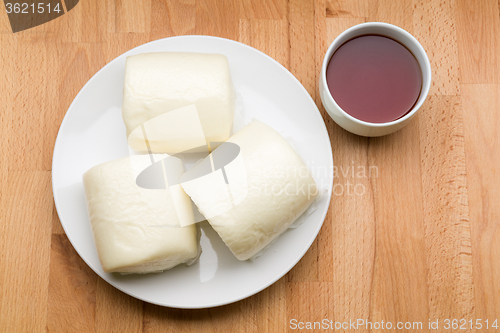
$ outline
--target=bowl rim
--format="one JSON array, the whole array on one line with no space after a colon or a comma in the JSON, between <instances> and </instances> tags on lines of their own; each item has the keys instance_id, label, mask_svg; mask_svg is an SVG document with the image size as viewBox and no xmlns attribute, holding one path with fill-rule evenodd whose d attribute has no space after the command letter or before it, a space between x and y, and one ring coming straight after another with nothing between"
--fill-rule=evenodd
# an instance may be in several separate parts
<instances>
[{"instance_id":1,"label":"bowl rim","mask_svg":"<svg viewBox=\"0 0 500 333\"><path fill-rule=\"evenodd\" d=\"M420 108L426 99L432 82L432 72L429 59L425 50L415 37L405 30L397 26L388 23L380 22L365 22L353 26L345 30L335 38L328 48L323 60L320 76L321 83L326 93L322 95L335 105L344 117L360 125L375 128L384 128L399 124L404 122L413 116ZM416 104L413 106L412 110L402 117L389 122L379 123L375 123L364 121L354 117L341 108L337 103L331 94L326 79L326 71L331 58L333 54L344 42L340 43L337 41L344 39L346 35L356 33L356 31L368 27L376 27L394 30L400 34L405 35L414 45L422 55L424 64L427 70L425 74L423 67L419 62L422 72L422 76L427 75L422 82L422 89ZM365 34L363 34L349 38L345 42L353 38L360 36ZM327 107L325 106L326 111L331 114Z\"/></svg>"}]
</instances>

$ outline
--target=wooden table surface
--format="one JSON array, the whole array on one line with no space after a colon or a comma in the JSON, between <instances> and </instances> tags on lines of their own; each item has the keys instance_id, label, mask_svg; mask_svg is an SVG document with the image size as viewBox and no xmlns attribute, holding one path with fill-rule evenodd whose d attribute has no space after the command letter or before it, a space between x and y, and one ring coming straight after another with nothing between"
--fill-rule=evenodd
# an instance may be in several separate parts
<instances>
[{"instance_id":1,"label":"wooden table surface","mask_svg":"<svg viewBox=\"0 0 500 333\"><path fill-rule=\"evenodd\" d=\"M439 320L439 332L500 332L490 325L500 322L500 130L500 24L498 0L290 0L256 1L208 0L82 0L72 11L48 23L13 35L5 12L0 13L0 132L0 332L285 332L314 321L331 320L339 332L368 332L371 327L342 324L362 319L372 322L373 331L383 331L381 321L392 325L421 322L423 327L398 330L412 332L429 331L429 321ZM144 303L119 291L97 276L79 257L63 231L54 206L51 184L51 165L54 142L63 117L78 91L101 67L125 51L155 39L184 34L204 34L224 37L251 45L276 59L299 79L316 102L328 127L337 171L334 175L334 194L323 227L307 254L286 276L256 295L228 306L198 310L180 310ZM321 105L317 83L322 59L330 42L344 29L367 20L394 23L416 36L428 53L433 71L433 81L427 101L412 122L399 132L380 138L355 137L332 122ZM365 176L350 171L370 168L377 171ZM347 193L347 184L358 185L358 193ZM453 330L453 319L468 321L457 322L462 329Z\"/></svg>"}]
</instances>

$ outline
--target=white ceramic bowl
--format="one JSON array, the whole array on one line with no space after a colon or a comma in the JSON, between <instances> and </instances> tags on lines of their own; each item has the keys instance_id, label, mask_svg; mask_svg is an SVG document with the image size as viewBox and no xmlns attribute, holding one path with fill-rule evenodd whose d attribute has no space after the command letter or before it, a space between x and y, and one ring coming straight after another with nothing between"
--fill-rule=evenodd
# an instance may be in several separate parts
<instances>
[{"instance_id":1,"label":"white ceramic bowl","mask_svg":"<svg viewBox=\"0 0 500 333\"><path fill-rule=\"evenodd\" d=\"M333 42L328 49L325 55L320 75L319 89L322 102L326 110L333 120L340 126L348 131L358 135L373 137L385 135L395 132L405 126L416 113L422 105L428 94L431 83L431 69L429 60L425 51L419 42L410 34L406 31L396 26L387 23L375 22L369 22L357 25L350 28L341 33ZM367 34L385 36L396 40L410 50L417 60L422 71L422 85L421 92L417 101L412 109L404 116L394 121L382 123L372 123L363 121L356 118L345 112L336 102L329 91L326 79L326 73L329 62L335 51L343 44L350 39Z\"/></svg>"}]
</instances>

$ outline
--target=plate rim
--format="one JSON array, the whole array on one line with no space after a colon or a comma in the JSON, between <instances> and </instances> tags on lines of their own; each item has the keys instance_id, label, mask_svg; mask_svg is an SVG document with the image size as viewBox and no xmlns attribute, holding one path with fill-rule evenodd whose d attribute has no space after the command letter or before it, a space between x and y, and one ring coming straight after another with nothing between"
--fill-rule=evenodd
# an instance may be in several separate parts
<instances>
[{"instance_id":1,"label":"plate rim","mask_svg":"<svg viewBox=\"0 0 500 333\"><path fill-rule=\"evenodd\" d=\"M132 292L127 291L106 279L80 252L74 245L72 238L68 234L60 216L60 210L56 195L54 177L54 167L58 150L58 144L60 141L60 132L66 121L77 99L91 82L104 70L121 57L133 52L135 50L146 45L157 43L161 43L166 40L177 39L213 39L237 45L264 56L280 67L288 76L298 84L310 103L314 106L316 115L322 123L322 134L326 136L329 149L328 152L328 157L333 167L333 153L329 134L322 116L317 105L309 93L299 80L285 67L279 62L265 53L249 45L233 40L215 36L203 35L182 35L158 39L141 44L120 54L107 63L101 68L86 82L75 96L65 113L64 117L59 127L53 150L51 168L52 194L58 218L66 236L77 253L87 266L103 280L122 292L135 298L148 303L166 307L182 309L201 309L218 307L234 303L240 301L256 294L267 288L285 276L302 259L316 239L323 225L330 207L333 183L333 177L331 177L331 183L328 189L326 196L328 203L321 215L321 221L314 232L314 236L308 241L307 245L300 255L296 257L290 265L266 283L250 292L227 301L222 301L201 306L197 305L188 306L184 305L179 306L174 304L154 302Z\"/></svg>"}]
</instances>

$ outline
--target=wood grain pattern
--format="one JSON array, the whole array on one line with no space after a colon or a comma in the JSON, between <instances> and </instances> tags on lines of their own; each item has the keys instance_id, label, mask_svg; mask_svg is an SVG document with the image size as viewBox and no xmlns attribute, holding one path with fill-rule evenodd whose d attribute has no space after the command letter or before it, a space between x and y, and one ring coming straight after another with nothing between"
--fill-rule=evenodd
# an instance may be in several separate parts
<instances>
[{"instance_id":1,"label":"wood grain pattern","mask_svg":"<svg viewBox=\"0 0 500 333\"><path fill-rule=\"evenodd\" d=\"M289 69L304 86L311 96L314 97L317 85L314 54L315 47L314 36L315 29L314 18L314 2L311 0L290 0L288 4L289 37L290 47L290 60Z\"/></svg>"},{"instance_id":2,"label":"wood grain pattern","mask_svg":"<svg viewBox=\"0 0 500 333\"><path fill-rule=\"evenodd\" d=\"M462 108L460 97L454 96L432 96L419 118L421 137L420 151L422 174L422 189L425 199L423 203L426 255L428 262L434 263L428 269L427 275L429 290L429 318L474 318L474 291L471 240L465 156L464 130Z\"/></svg>"},{"instance_id":3,"label":"wood grain pattern","mask_svg":"<svg viewBox=\"0 0 500 333\"><path fill-rule=\"evenodd\" d=\"M419 41L427 53L431 64L433 78L431 88L429 94L450 95L460 95L459 67L456 26L455 14L457 9L455 1L449 1L435 0L429 1L422 1L416 2L413 12L414 28L413 34Z\"/></svg>"},{"instance_id":4,"label":"wood grain pattern","mask_svg":"<svg viewBox=\"0 0 500 333\"><path fill-rule=\"evenodd\" d=\"M191 14L196 10L196 4L194 0L187 0L171 1L157 0L152 2L152 8L151 29L150 31L152 40L178 35L189 35L195 33L195 16Z\"/></svg>"},{"instance_id":5,"label":"wood grain pattern","mask_svg":"<svg viewBox=\"0 0 500 333\"><path fill-rule=\"evenodd\" d=\"M51 241L49 286L48 287L49 295L48 299L47 328L48 332L73 331L84 331L89 332L96 330L96 286L98 277L85 263L78 255L65 235L58 235L54 234Z\"/></svg>"},{"instance_id":6,"label":"wood grain pattern","mask_svg":"<svg viewBox=\"0 0 500 333\"><path fill-rule=\"evenodd\" d=\"M260 293L239 302L217 308L194 310L189 311L177 309L167 308L145 303L144 306L144 323L143 332L191 332L196 331L213 333L222 332L284 332L284 326L281 324L286 320L285 297L285 279L283 278L274 284ZM240 316L245 313L247 314L244 319Z\"/></svg>"},{"instance_id":7,"label":"wood grain pattern","mask_svg":"<svg viewBox=\"0 0 500 333\"><path fill-rule=\"evenodd\" d=\"M265 53L286 67L289 67L290 57L289 53L290 49L288 41L288 28L286 20L246 19L241 19L239 23L239 41L255 48Z\"/></svg>"},{"instance_id":8,"label":"wood grain pattern","mask_svg":"<svg viewBox=\"0 0 500 333\"><path fill-rule=\"evenodd\" d=\"M422 322L422 330L403 328L402 332L452 332L444 329L444 319L486 320L500 324L500 195L500 131L500 84L499 3L495 0L271 0L139 0L85 0L61 18L13 35L5 12L0 13L0 132L0 332L294 332L292 320L307 322L326 320L341 323L362 319L374 322ZM291 70L317 103L329 133L334 157L334 194L321 232L305 256L286 276L256 295L227 306L198 310L180 310L144 303L117 290L96 275L77 254L63 231L54 206L50 179L52 153L57 132L66 111L79 90L101 67L127 50L155 39L188 34L214 35L240 41L266 53ZM334 123L322 107L318 91L318 76L326 49L336 36L348 27L367 21L381 21L397 24L416 36L428 53L434 75L430 95L415 119L403 130L382 138L364 138L349 134ZM396 331L373 327L333 327L335 332L369 332ZM459 332L499 332L492 327L479 329L468 326ZM440 319L440 330L430 330L427 322ZM317 325L315 331L326 331Z\"/></svg>"},{"instance_id":9,"label":"wood grain pattern","mask_svg":"<svg viewBox=\"0 0 500 333\"><path fill-rule=\"evenodd\" d=\"M382 138L370 139L370 148L369 152L370 164L379 167L379 176L373 180L373 185L375 212L375 232L376 244L375 248L373 284L371 294L373 304L380 304L377 308L372 310L373 319L379 320L398 321L418 321L425 320L428 316L428 293L427 286L424 229L422 213L422 205L423 197L421 189L420 156L418 122L414 121L397 133Z\"/></svg>"},{"instance_id":10,"label":"wood grain pattern","mask_svg":"<svg viewBox=\"0 0 500 333\"><path fill-rule=\"evenodd\" d=\"M498 51L500 47L498 39L494 36L498 36L500 25L499 10L497 1L489 0L482 0L473 2L464 0L457 0L457 18L456 16L458 34L457 39L458 44L461 76L463 83L499 83L499 62Z\"/></svg>"},{"instance_id":11,"label":"wood grain pattern","mask_svg":"<svg viewBox=\"0 0 500 333\"><path fill-rule=\"evenodd\" d=\"M330 208L332 218L330 224L325 220L326 227L331 224L330 232L332 233L331 245L327 247L331 252L331 269L328 280L334 282L327 286L333 302L329 317L339 321L343 318L370 318L370 296L373 277L375 246L375 225L373 205L373 190L369 173L365 175L357 174L361 170L369 171L371 165L368 159L368 139L359 137L342 130L330 119L326 118L330 129L331 142L334 153L334 168L333 196ZM326 47L344 30L354 25L364 22L362 18L326 18ZM319 307L313 307L310 312L303 314L305 318L312 317L319 311ZM374 177L378 176L376 172L371 174ZM355 188L360 189L356 195Z\"/></svg>"},{"instance_id":12,"label":"wood grain pattern","mask_svg":"<svg viewBox=\"0 0 500 333\"><path fill-rule=\"evenodd\" d=\"M345 0L326 0L325 7L326 5L326 17L337 18L360 18L369 16L375 2L371 2L368 0L353 1Z\"/></svg>"},{"instance_id":13,"label":"wood grain pattern","mask_svg":"<svg viewBox=\"0 0 500 333\"><path fill-rule=\"evenodd\" d=\"M238 39L240 8L238 1L234 0L208 0L206 1L197 1L196 4L195 30L197 35L211 35L236 40Z\"/></svg>"},{"instance_id":14,"label":"wood grain pattern","mask_svg":"<svg viewBox=\"0 0 500 333\"><path fill-rule=\"evenodd\" d=\"M131 0L115 0L115 32L125 32L142 33L149 32L151 27L151 1L145 1L141 3Z\"/></svg>"},{"instance_id":15,"label":"wood grain pattern","mask_svg":"<svg viewBox=\"0 0 500 333\"><path fill-rule=\"evenodd\" d=\"M0 300L0 327L7 332L23 331L28 332L39 332L43 330L46 324L48 306L51 234L50 235L52 201L51 196L50 171L26 171L9 171L7 179L8 184L4 189L6 193L2 203L3 208L1 217L2 225L0 256L2 294Z\"/></svg>"},{"instance_id":16,"label":"wood grain pattern","mask_svg":"<svg viewBox=\"0 0 500 333\"><path fill-rule=\"evenodd\" d=\"M51 110L56 109L55 86L46 82L57 73L53 72L56 64L48 64L52 61L48 53L48 49L43 39L36 36L26 35L18 37L18 42L22 41L24 52L18 52L15 60L14 85L19 88L14 99L14 108L11 115L11 135L9 135L9 169L20 170L50 170L51 153L49 147L44 147L45 129L45 115L49 114ZM36 61L37 67L32 67L32 61ZM32 89L20 89L21 86L30 87Z\"/></svg>"},{"instance_id":17,"label":"wood grain pattern","mask_svg":"<svg viewBox=\"0 0 500 333\"><path fill-rule=\"evenodd\" d=\"M475 299L476 317L500 317L500 271L498 263L500 252L500 208L498 204L499 187L492 184L498 184L499 179L498 168L499 159L498 148L500 141L500 136L497 130L500 120L498 109L500 105L499 93L500 89L499 85L466 84L462 86L464 117L464 124L467 170L467 182L471 227L471 237Z\"/></svg>"},{"instance_id":18,"label":"wood grain pattern","mask_svg":"<svg viewBox=\"0 0 500 333\"><path fill-rule=\"evenodd\" d=\"M115 7L110 5L111 1L88 0L77 4L83 7L76 10L72 10L67 13L63 19L50 21L47 25L53 31L65 32L63 33L57 33L52 35L58 42L93 43L101 42L106 37L108 33L115 32L115 26L118 24L115 21ZM124 10L122 5L118 10ZM87 15L89 12L94 14ZM45 25L40 26L44 27ZM38 29L39 27L34 28Z\"/></svg>"},{"instance_id":19,"label":"wood grain pattern","mask_svg":"<svg viewBox=\"0 0 500 333\"><path fill-rule=\"evenodd\" d=\"M17 40L14 36L5 34L0 34L0 42L2 46L0 49L0 55L4 63L2 68L3 80L0 80L0 89L6 93L0 94L0 105L2 105L2 112L0 112L0 129L2 134L0 140L0 208L2 210L2 204L6 191L8 171L8 155L10 150L8 140L10 133L12 121L11 119L14 106L14 98L18 92L17 89L13 89L15 80L15 55L17 52ZM0 210L0 215L3 212Z\"/></svg>"},{"instance_id":20,"label":"wood grain pattern","mask_svg":"<svg viewBox=\"0 0 500 333\"><path fill-rule=\"evenodd\" d=\"M273 0L269 1L263 0L243 0L240 7L241 13L241 18L254 19L259 19L280 20L286 18L287 10L287 1L283 0Z\"/></svg>"}]
</instances>

